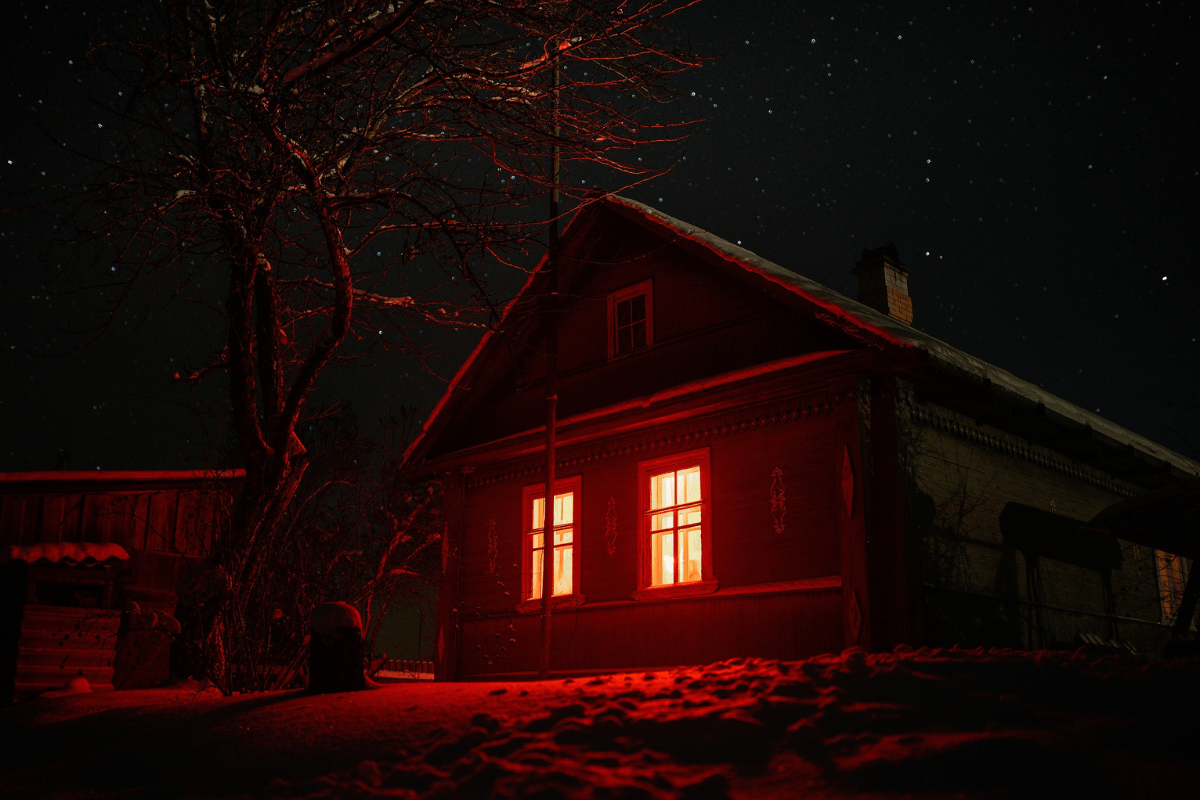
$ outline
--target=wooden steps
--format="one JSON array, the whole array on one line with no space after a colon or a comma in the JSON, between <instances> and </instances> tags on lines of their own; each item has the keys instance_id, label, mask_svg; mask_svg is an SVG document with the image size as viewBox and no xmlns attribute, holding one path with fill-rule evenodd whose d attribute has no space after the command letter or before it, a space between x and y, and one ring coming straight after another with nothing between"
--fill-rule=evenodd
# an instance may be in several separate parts
<instances>
[{"instance_id":1,"label":"wooden steps","mask_svg":"<svg viewBox=\"0 0 1200 800\"><path fill-rule=\"evenodd\" d=\"M62 688L73 677L85 677L94 691L112 690L113 661L120 616L115 610L61 607L27 604L24 609L16 668L14 697L19 701L44 691Z\"/></svg>"}]
</instances>

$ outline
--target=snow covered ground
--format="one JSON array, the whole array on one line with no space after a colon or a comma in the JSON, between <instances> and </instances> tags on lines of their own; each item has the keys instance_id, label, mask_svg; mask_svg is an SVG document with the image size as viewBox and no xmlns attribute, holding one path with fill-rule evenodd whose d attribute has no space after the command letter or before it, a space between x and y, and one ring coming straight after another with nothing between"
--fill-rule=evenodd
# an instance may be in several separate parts
<instances>
[{"instance_id":1,"label":"snow covered ground","mask_svg":"<svg viewBox=\"0 0 1200 800\"><path fill-rule=\"evenodd\" d=\"M425 797L650 798L793 797L863 798L1200 797L1200 659L1152 662L1129 656L926 649L913 652L865 655L857 650L798 662L743 660L666 671L528 683L404 683L356 693L314 697L295 691L224 698L186 688L65 695L0 710L0 795L16 797L126 797L406 798Z\"/></svg>"}]
</instances>

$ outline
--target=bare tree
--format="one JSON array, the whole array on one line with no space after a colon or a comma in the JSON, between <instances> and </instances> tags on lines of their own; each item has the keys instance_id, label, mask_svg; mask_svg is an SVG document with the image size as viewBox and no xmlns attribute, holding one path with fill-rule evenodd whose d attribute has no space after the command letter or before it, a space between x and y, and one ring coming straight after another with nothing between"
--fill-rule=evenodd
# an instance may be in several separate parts
<instances>
[{"instance_id":1,"label":"bare tree","mask_svg":"<svg viewBox=\"0 0 1200 800\"><path fill-rule=\"evenodd\" d=\"M227 534L209 566L220 586L221 612L209 635L229 659L237 656L227 640L241 629L271 561L262 555L275 548L310 457L297 432L318 379L329 365L375 345L418 352L405 333L406 323L489 326L497 319L478 267L487 259L516 265L549 220L537 201L555 188L582 201L578 167L604 168L620 188L660 174L628 155L637 147L678 137L678 126L642 122L646 106L669 98L667 80L698 60L662 43L670 15L683 3L664 0L554 0L506 3L484 0L143 0L113 15L92 47L93 62L125 84L112 111L121 121L124 150L90 186L74 220L76 253L94 261L96 242L112 250L102 262L123 285L122 302L149 285L184 294L204 262L220 262L229 279L224 299L212 309L224 319L225 344L205 365L178 379L198 382L214 371L228 374L229 411L247 476ZM436 290L416 291L412 270L422 264L442 269L446 278ZM212 679L229 691L228 666L216 658ZM553 152L561 157L561 174L551 164Z\"/></svg>"}]
</instances>

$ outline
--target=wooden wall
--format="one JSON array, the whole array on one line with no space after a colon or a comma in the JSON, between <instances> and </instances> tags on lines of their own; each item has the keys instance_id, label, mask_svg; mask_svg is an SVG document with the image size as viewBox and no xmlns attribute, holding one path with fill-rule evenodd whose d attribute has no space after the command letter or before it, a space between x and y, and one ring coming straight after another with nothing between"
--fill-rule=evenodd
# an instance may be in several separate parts
<instances>
[{"instance_id":1,"label":"wooden wall","mask_svg":"<svg viewBox=\"0 0 1200 800\"><path fill-rule=\"evenodd\" d=\"M127 582L127 595L134 599L152 599L174 593L186 559L206 555L223 501L217 491L193 488L104 490L75 485L58 492L52 490L22 491L16 486L0 496L0 546L63 542L115 543L126 549L130 555L131 578Z\"/></svg>"},{"instance_id":2,"label":"wooden wall","mask_svg":"<svg viewBox=\"0 0 1200 800\"><path fill-rule=\"evenodd\" d=\"M560 289L564 307L560 318L558 374L559 416L563 418L695 380L805 352L857 347L852 340L812 321L714 265L706 263L628 221L614 219L590 249L580 254L587 262L568 261L566 275L572 280ZM480 393L479 403L459 414L459 430L443 434L431 457L536 427L543 423L544 340L535 336L531 342L511 341L495 356L510 362L506 379ZM610 293L648 279L653 281L654 347L609 362L607 355L607 298Z\"/></svg>"},{"instance_id":3,"label":"wooden wall","mask_svg":"<svg viewBox=\"0 0 1200 800\"><path fill-rule=\"evenodd\" d=\"M593 460L581 458L584 448L562 451L558 476L582 478L576 558L581 559L579 590L586 600L581 608L556 612L556 641L564 642L554 655L554 669L638 667L707 661L742 655L795 658L839 648L843 643L841 594L839 589L728 596L724 594L763 584L840 576L840 473L847 446L845 434L858 411L850 401L809 417L685 441ZM540 480L540 473L508 478L493 472L471 478L461 519L460 676L534 669L537 614L517 614L515 607L521 600L522 488ZM651 601L630 599L638 584L638 462L703 447L710 449L712 566L720 593L708 597ZM787 503L783 531L777 534L770 504L774 469L780 469ZM641 433L642 442L670 441L683 427L683 423ZM615 548L610 554L607 533L610 500L616 508ZM489 549L489 532L495 530L495 571ZM447 509L448 519L456 520L461 509ZM590 444L591 453L606 448L603 442ZM663 626L679 629L663 639Z\"/></svg>"},{"instance_id":4,"label":"wooden wall","mask_svg":"<svg viewBox=\"0 0 1200 800\"><path fill-rule=\"evenodd\" d=\"M737 656L794 659L842 649L840 589L736 595L725 598L717 595L661 601L628 602L558 611L553 618L552 669L557 672L579 672L636 669L707 663ZM462 635L462 678L536 673L539 616L528 614L466 619Z\"/></svg>"},{"instance_id":5,"label":"wooden wall","mask_svg":"<svg viewBox=\"0 0 1200 800\"><path fill-rule=\"evenodd\" d=\"M911 471L910 528L919 551L919 571L915 577L922 600L920 626L932 643L1026 647L1065 646L1073 642L1077 631L1130 640L1142 650L1156 653L1166 629L1162 624L1152 549L1116 540L1117 560L1107 569L1082 553L1037 553L1037 546L1019 547L1005 537L1000 515L1017 504L1070 520L1086 521L1104 508L1136 491L1055 453L931 405L909 428L907 444Z\"/></svg>"},{"instance_id":6,"label":"wooden wall","mask_svg":"<svg viewBox=\"0 0 1200 800\"><path fill-rule=\"evenodd\" d=\"M198 557L206 552L216 509L215 499L202 490L175 490L159 491L83 492L56 494L18 493L0 495L0 545L24 545L42 542L72 542L115 543L129 550L143 549Z\"/></svg>"}]
</instances>

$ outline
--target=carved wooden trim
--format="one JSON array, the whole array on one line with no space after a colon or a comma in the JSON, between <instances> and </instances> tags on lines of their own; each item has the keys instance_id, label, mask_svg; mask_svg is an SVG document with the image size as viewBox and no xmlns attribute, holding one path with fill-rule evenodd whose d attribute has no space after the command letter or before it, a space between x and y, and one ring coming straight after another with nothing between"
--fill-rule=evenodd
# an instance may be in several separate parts
<instances>
[{"instance_id":1,"label":"carved wooden trim","mask_svg":"<svg viewBox=\"0 0 1200 800\"><path fill-rule=\"evenodd\" d=\"M649 454L684 447L700 447L714 437L735 435L749 431L806 421L829 415L845 401L853 399L856 391L848 389L840 391L824 390L802 394L786 400L746 407L683 423L683 428L666 435L655 436L661 429L594 442L582 446L569 457L556 462L556 470L567 472L585 465L613 458L633 456L643 459ZM479 470L468 483L468 488L473 490L500 483L519 480L529 481L542 473L544 466L537 457L524 457L515 463L510 462L493 470Z\"/></svg>"},{"instance_id":2,"label":"carved wooden trim","mask_svg":"<svg viewBox=\"0 0 1200 800\"><path fill-rule=\"evenodd\" d=\"M716 592L720 583L716 580L709 580L645 588L634 591L630 596L635 600L662 599L710 594Z\"/></svg>"},{"instance_id":3,"label":"carved wooden trim","mask_svg":"<svg viewBox=\"0 0 1200 800\"><path fill-rule=\"evenodd\" d=\"M772 481L770 490L771 506L771 512L774 522L774 530L777 536L783 534L785 530L786 502L786 489L783 479L783 470L777 466L773 470L771 475Z\"/></svg>"},{"instance_id":4,"label":"carved wooden trim","mask_svg":"<svg viewBox=\"0 0 1200 800\"><path fill-rule=\"evenodd\" d=\"M577 608L585 604L587 596L579 594L554 596L551 600L551 607L552 611ZM541 598L535 598L518 603L515 609L517 613L524 614L541 613Z\"/></svg>"},{"instance_id":5,"label":"carved wooden trim","mask_svg":"<svg viewBox=\"0 0 1200 800\"><path fill-rule=\"evenodd\" d=\"M497 571L498 545L497 523L495 519L491 519L488 526L487 541L489 572L494 575Z\"/></svg>"},{"instance_id":6,"label":"carved wooden trim","mask_svg":"<svg viewBox=\"0 0 1200 800\"><path fill-rule=\"evenodd\" d=\"M611 556L615 555L617 542L617 513L616 509L617 503L615 497L610 497L607 504L606 517L606 533L607 553Z\"/></svg>"},{"instance_id":7,"label":"carved wooden trim","mask_svg":"<svg viewBox=\"0 0 1200 800\"><path fill-rule=\"evenodd\" d=\"M1077 463L1048 449L1002 431L958 413L930 403L918 402L914 404L914 419L937 430L951 434L991 449L1008 454L1057 472L1078 479L1122 497L1133 497L1145 494L1143 490L1086 465Z\"/></svg>"},{"instance_id":8,"label":"carved wooden trim","mask_svg":"<svg viewBox=\"0 0 1200 800\"><path fill-rule=\"evenodd\" d=\"M843 455L840 484L847 517L853 519L854 501L856 484L854 471L848 443L843 449Z\"/></svg>"}]
</instances>

